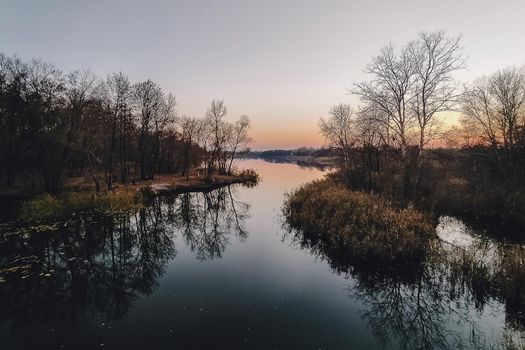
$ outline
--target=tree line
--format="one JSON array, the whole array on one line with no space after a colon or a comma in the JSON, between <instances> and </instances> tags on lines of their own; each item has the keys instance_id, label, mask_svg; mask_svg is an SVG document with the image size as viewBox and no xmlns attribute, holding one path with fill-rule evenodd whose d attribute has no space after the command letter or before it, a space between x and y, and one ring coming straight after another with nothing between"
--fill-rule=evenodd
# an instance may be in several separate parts
<instances>
[{"instance_id":1,"label":"tree line","mask_svg":"<svg viewBox=\"0 0 525 350\"><path fill-rule=\"evenodd\" d=\"M246 148L251 141L249 134L250 120L248 116L243 116L236 122L227 121L227 109L223 101L213 100L202 118L179 116L176 110L176 100L173 94L165 91L155 82L149 79L133 84L123 72L110 74L104 78L98 78L88 70L76 70L66 74L51 64L35 59L26 62L16 56L10 57L0 54L0 184L9 187L19 183L50 192L60 191L67 176L85 176L91 178L98 192L103 185L108 191L113 188L116 181L124 183L143 179L153 179L155 175L163 173L180 173L189 177L190 169L202 167L202 176L209 181L215 173L226 174L232 173L235 156Z\"/></svg>"},{"instance_id":2,"label":"tree line","mask_svg":"<svg viewBox=\"0 0 525 350\"><path fill-rule=\"evenodd\" d=\"M419 32L416 38L398 49L391 43L382 48L366 67L364 71L369 79L355 83L349 91L361 100L357 109L347 104L341 104L331 107L329 118L320 118L320 133L338 153L341 173L348 184L377 191L411 197L427 195L433 183L457 177L468 183L469 191L477 191L482 187L492 189L497 188L505 192L514 191L522 185L525 170L525 67L507 67L469 83L462 84L454 77L457 72L466 68L466 59L460 36L449 36L445 31ZM459 113L459 124L447 128L443 118L447 112ZM437 178L436 168L443 169L442 178Z\"/></svg>"}]
</instances>

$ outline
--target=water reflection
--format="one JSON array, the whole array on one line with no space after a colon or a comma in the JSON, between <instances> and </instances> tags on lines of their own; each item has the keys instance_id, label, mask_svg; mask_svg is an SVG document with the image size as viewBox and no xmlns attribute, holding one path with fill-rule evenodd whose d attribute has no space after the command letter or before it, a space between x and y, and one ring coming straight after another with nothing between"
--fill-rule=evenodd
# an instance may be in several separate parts
<instances>
[{"instance_id":1,"label":"water reflection","mask_svg":"<svg viewBox=\"0 0 525 350\"><path fill-rule=\"evenodd\" d=\"M315 157L271 157L265 156L267 157L261 157L262 160L269 163L280 164L293 164L297 165L300 169L314 169L322 171L328 171L334 169L334 164L321 160L316 160Z\"/></svg>"},{"instance_id":2,"label":"water reflection","mask_svg":"<svg viewBox=\"0 0 525 350\"><path fill-rule=\"evenodd\" d=\"M482 235L477 235L467 226L456 219L448 217L442 217L438 226L437 233L442 242L441 249L442 258L447 256L451 278L454 282L458 293L466 294L475 303L476 307L480 308L494 301L501 303L505 309L505 325L509 328L514 330L525 331L525 245L494 241Z\"/></svg>"},{"instance_id":3,"label":"water reflection","mask_svg":"<svg viewBox=\"0 0 525 350\"><path fill-rule=\"evenodd\" d=\"M97 316L107 321L122 319L136 300L153 293L158 286L160 277L166 272L168 262L178 254L173 240L179 231L199 259L220 258L233 235L245 240L248 234L244 227L244 220L248 217L249 205L235 199L234 188L226 187L206 193L187 193L177 196L153 199L147 206L135 212L112 214L89 212L79 213L62 221L39 223L32 226L21 226L3 225L0 230L4 231L0 236L0 325L15 330L36 322L44 322L51 319L76 323L81 319Z\"/></svg>"},{"instance_id":4,"label":"water reflection","mask_svg":"<svg viewBox=\"0 0 525 350\"><path fill-rule=\"evenodd\" d=\"M525 344L525 246L496 242L474 235L471 228L454 218L442 217L437 228L438 238L429 247L424 261L410 269L385 269L372 261L367 264L354 260L342 251L338 243L324 241L322 235L289 228L285 222L288 231L285 235L293 244L307 250L327 262L336 273L345 275L351 282L347 289L350 297L364 304L361 315L383 346L408 349L491 348L523 348ZM503 319L504 325L495 332L487 326L499 318Z\"/></svg>"},{"instance_id":5,"label":"water reflection","mask_svg":"<svg viewBox=\"0 0 525 350\"><path fill-rule=\"evenodd\" d=\"M167 215L175 226L182 234L185 242L196 255L199 260L220 258L227 246L232 235L243 241L249 236L244 226L245 221L249 216L249 204L236 200L231 187L225 187L214 191L205 193L184 193L174 200L167 203Z\"/></svg>"}]
</instances>

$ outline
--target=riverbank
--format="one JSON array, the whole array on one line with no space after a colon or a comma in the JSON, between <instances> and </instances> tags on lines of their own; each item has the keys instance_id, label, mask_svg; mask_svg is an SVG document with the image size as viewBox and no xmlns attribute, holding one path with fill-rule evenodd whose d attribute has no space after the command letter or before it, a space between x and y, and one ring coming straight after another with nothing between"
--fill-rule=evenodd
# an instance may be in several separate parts
<instances>
[{"instance_id":1,"label":"riverbank","mask_svg":"<svg viewBox=\"0 0 525 350\"><path fill-rule=\"evenodd\" d=\"M171 195L189 192L208 192L221 187L236 184L244 184L248 186L254 186L259 180L259 175L253 170L247 169L231 175L216 175L206 179L196 174L185 176L174 174L156 176L153 180L136 181L124 184L116 183L111 191L96 192L93 183L84 178L71 178L67 180L63 191L58 194L24 192L20 189L10 190L0 194L0 199L10 203L10 209L4 211L3 220L20 219L28 220L69 215L77 211L92 209L111 212L124 211L137 208L141 206L146 196Z\"/></svg>"},{"instance_id":2,"label":"riverbank","mask_svg":"<svg viewBox=\"0 0 525 350\"><path fill-rule=\"evenodd\" d=\"M217 175L212 177L209 181L205 181L205 179L196 175L185 177L169 175L156 177L154 180L140 182L136 184L128 185L129 188L143 191L147 191L153 194L158 195L175 194L189 192L206 192L225 186L236 184L256 184L259 180L258 174L252 170L246 170L234 175Z\"/></svg>"}]
</instances>

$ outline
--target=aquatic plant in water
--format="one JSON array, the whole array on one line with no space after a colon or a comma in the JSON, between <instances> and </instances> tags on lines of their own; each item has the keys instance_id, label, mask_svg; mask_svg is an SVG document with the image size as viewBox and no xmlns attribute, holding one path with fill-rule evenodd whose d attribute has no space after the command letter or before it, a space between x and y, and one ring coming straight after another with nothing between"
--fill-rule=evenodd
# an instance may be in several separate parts
<instances>
[{"instance_id":1,"label":"aquatic plant in water","mask_svg":"<svg viewBox=\"0 0 525 350\"><path fill-rule=\"evenodd\" d=\"M350 190L330 180L326 179L312 182L303 186L287 195L283 209L287 225L292 229L300 230L311 240L322 240L324 245L331 250L336 249L348 259L365 262L370 262L376 265L395 266L406 265L424 258L426 248L434 233L433 227L430 219L413 207L403 208L396 208L386 200L373 194Z\"/></svg>"},{"instance_id":2,"label":"aquatic plant in water","mask_svg":"<svg viewBox=\"0 0 525 350\"><path fill-rule=\"evenodd\" d=\"M45 193L22 203L19 215L20 219L35 219L66 216L77 211L90 209L94 209L105 212L119 212L139 208L142 204L142 198L141 193L131 189L123 189L100 194L89 192L82 192L66 193L55 196Z\"/></svg>"}]
</instances>

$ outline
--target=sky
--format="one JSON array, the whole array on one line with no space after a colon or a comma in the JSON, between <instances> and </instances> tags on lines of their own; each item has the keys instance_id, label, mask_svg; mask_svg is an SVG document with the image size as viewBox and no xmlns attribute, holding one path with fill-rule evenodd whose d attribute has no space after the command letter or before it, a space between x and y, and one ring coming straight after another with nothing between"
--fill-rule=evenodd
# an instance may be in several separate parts
<instances>
[{"instance_id":1,"label":"sky","mask_svg":"<svg viewBox=\"0 0 525 350\"><path fill-rule=\"evenodd\" d=\"M178 114L198 117L202 116L213 99L223 99L228 109L228 119L235 120L243 114L249 115L252 121L253 149L293 148L301 146L323 146L323 141L318 131L319 117L326 117L331 106L343 102L357 107L359 100L348 92L353 83L367 78L362 69L389 42L401 46L416 36L419 31L444 29L452 36L461 34L468 67L456 75L464 83L507 66L525 64L525 0L383 0L345 0L207 0L152 0L148 1L126 0L0 0L0 52L9 55L15 54L24 59L39 58L54 64L65 72L85 67L102 77L122 70L134 82L150 78L176 95Z\"/></svg>"}]
</instances>

